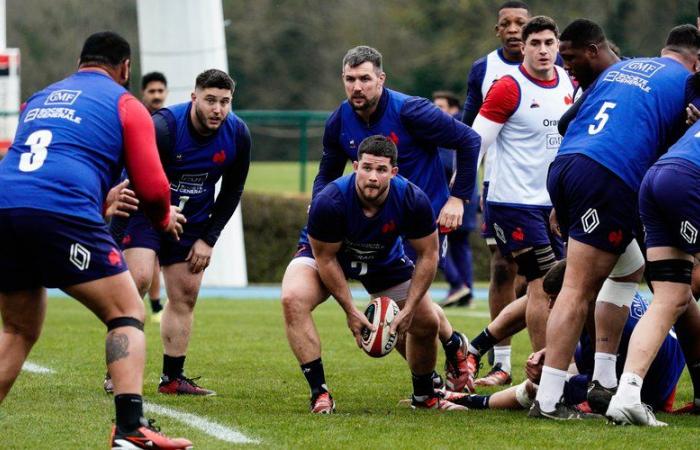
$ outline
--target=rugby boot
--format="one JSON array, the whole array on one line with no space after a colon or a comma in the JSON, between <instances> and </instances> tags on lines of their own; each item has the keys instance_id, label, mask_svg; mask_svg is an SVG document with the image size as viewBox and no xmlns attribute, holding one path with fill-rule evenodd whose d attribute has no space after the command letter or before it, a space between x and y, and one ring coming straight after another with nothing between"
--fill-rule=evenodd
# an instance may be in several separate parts
<instances>
[{"instance_id":1,"label":"rugby boot","mask_svg":"<svg viewBox=\"0 0 700 450\"><path fill-rule=\"evenodd\" d=\"M112 432L110 438L110 447L112 450L121 449L140 449L163 450L185 450L192 449L192 443L188 440L184 438L169 438L165 434L161 433L159 428L154 425L154 421L142 418L140 427L130 432L122 432L115 424L112 428Z\"/></svg>"},{"instance_id":2,"label":"rugby boot","mask_svg":"<svg viewBox=\"0 0 700 450\"><path fill-rule=\"evenodd\" d=\"M473 382L475 373L477 369L477 363L475 357L467 352L468 344L468 340L464 334L458 333L461 343L459 348L455 353L454 357L446 359L445 366L446 377L445 378L445 384L448 390L455 392L463 392L465 389L469 392L474 392L474 386ZM471 362L469 357L474 357Z\"/></svg>"},{"instance_id":3,"label":"rugby boot","mask_svg":"<svg viewBox=\"0 0 700 450\"><path fill-rule=\"evenodd\" d=\"M599 414L605 414L608 408L610 401L617 391L617 387L611 388L605 388L596 380L588 384L587 400L592 411Z\"/></svg>"},{"instance_id":4,"label":"rugby boot","mask_svg":"<svg viewBox=\"0 0 700 450\"><path fill-rule=\"evenodd\" d=\"M510 385L512 383L512 379L510 374L502 369L501 363L497 363L487 375L474 381L474 386L486 387Z\"/></svg>"},{"instance_id":5,"label":"rugby boot","mask_svg":"<svg viewBox=\"0 0 700 450\"><path fill-rule=\"evenodd\" d=\"M216 392L212 390L206 389L198 385L195 381L201 377L192 378L188 378L183 375L171 380L167 375L162 375L160 380L161 380L158 388L158 392L163 394L178 395L210 396L216 395Z\"/></svg>"},{"instance_id":6,"label":"rugby boot","mask_svg":"<svg viewBox=\"0 0 700 450\"><path fill-rule=\"evenodd\" d=\"M414 396L411 397L411 409L433 409L443 411L465 411L469 409L464 406L459 405L445 399L438 395L437 395L426 398L428 399L421 401L416 400Z\"/></svg>"},{"instance_id":7,"label":"rugby boot","mask_svg":"<svg viewBox=\"0 0 700 450\"><path fill-rule=\"evenodd\" d=\"M315 414L331 414L335 412L335 402L329 392L323 392L319 394L314 396L313 395L310 401L310 411Z\"/></svg>"},{"instance_id":8,"label":"rugby boot","mask_svg":"<svg viewBox=\"0 0 700 450\"><path fill-rule=\"evenodd\" d=\"M563 421L566 420L604 419L602 415L582 412L582 411L575 407L559 402L555 405L555 410L551 412L546 412L542 411L538 401L535 401L527 414L529 418L557 420Z\"/></svg>"},{"instance_id":9,"label":"rugby boot","mask_svg":"<svg viewBox=\"0 0 700 450\"><path fill-rule=\"evenodd\" d=\"M607 418L614 423L620 425L636 425L656 427L666 427L667 423L657 420L650 406L642 403L627 405L623 404L618 396L613 396L606 413Z\"/></svg>"}]
</instances>

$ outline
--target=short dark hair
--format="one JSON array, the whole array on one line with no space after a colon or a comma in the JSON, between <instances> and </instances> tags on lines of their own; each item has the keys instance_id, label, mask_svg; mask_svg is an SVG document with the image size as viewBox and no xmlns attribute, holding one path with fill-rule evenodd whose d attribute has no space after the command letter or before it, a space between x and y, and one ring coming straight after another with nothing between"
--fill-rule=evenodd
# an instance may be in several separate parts
<instances>
[{"instance_id":1,"label":"short dark hair","mask_svg":"<svg viewBox=\"0 0 700 450\"><path fill-rule=\"evenodd\" d=\"M433 100L441 98L446 100L449 107L455 107L460 108L460 100L453 92L445 90L439 90L441 91L436 91L432 94Z\"/></svg>"},{"instance_id":2,"label":"short dark hair","mask_svg":"<svg viewBox=\"0 0 700 450\"><path fill-rule=\"evenodd\" d=\"M367 46L358 46L348 50L342 61L342 66L341 70L344 70L345 66L347 65L352 68L360 65L366 62L371 62L375 68L375 70L381 71L383 70L382 61L382 56L380 52L374 48Z\"/></svg>"},{"instance_id":3,"label":"short dark hair","mask_svg":"<svg viewBox=\"0 0 700 450\"><path fill-rule=\"evenodd\" d=\"M121 36L115 32L107 31L91 34L85 41L82 48L79 61L79 65L105 65L115 67L131 57L131 52L129 43Z\"/></svg>"},{"instance_id":4,"label":"short dark hair","mask_svg":"<svg viewBox=\"0 0 700 450\"><path fill-rule=\"evenodd\" d=\"M547 30L551 30L558 39L559 33L558 28L555 21L551 18L547 16L535 16L526 23L522 30L522 41L525 42L530 34L536 33Z\"/></svg>"},{"instance_id":5,"label":"short dark hair","mask_svg":"<svg viewBox=\"0 0 700 450\"><path fill-rule=\"evenodd\" d=\"M583 48L593 44L599 44L605 41L606 37L602 28L596 23L591 20L583 18L575 20L566 27L562 32L560 36L560 41L570 41L573 48Z\"/></svg>"},{"instance_id":6,"label":"short dark hair","mask_svg":"<svg viewBox=\"0 0 700 450\"><path fill-rule=\"evenodd\" d=\"M667 37L666 44L666 48L671 50L682 49L696 51L700 46L700 35L696 26L689 24L683 24L672 28Z\"/></svg>"},{"instance_id":7,"label":"short dark hair","mask_svg":"<svg viewBox=\"0 0 700 450\"><path fill-rule=\"evenodd\" d=\"M141 80L141 90L145 90L149 83L154 82L162 82L167 88L167 80L163 73L154 71L155 72L150 72L144 75Z\"/></svg>"},{"instance_id":8,"label":"short dark hair","mask_svg":"<svg viewBox=\"0 0 700 450\"><path fill-rule=\"evenodd\" d=\"M507 1L500 5L498 9L498 13L504 9L524 9L529 11L529 8L527 4L523 2L519 1Z\"/></svg>"},{"instance_id":9,"label":"short dark hair","mask_svg":"<svg viewBox=\"0 0 700 450\"><path fill-rule=\"evenodd\" d=\"M566 259L559 261L548 270L543 279L543 290L548 295L558 295L562 288L564 276L566 268Z\"/></svg>"},{"instance_id":10,"label":"short dark hair","mask_svg":"<svg viewBox=\"0 0 700 450\"><path fill-rule=\"evenodd\" d=\"M385 136L381 135L373 135L364 139L360 144L358 151L358 161L362 156L364 154L369 154L375 156L386 157L390 158L391 165L396 166L398 154L397 148L394 142Z\"/></svg>"},{"instance_id":11,"label":"short dark hair","mask_svg":"<svg viewBox=\"0 0 700 450\"><path fill-rule=\"evenodd\" d=\"M209 69L197 75L195 87L197 89L217 88L230 90L232 94L234 92L236 83L226 72L216 69Z\"/></svg>"}]
</instances>

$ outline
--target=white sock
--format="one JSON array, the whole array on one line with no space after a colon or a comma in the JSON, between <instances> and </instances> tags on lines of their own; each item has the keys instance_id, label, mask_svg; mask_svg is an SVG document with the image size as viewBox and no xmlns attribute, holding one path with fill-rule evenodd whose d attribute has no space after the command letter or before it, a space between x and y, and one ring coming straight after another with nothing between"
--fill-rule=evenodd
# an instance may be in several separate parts
<instances>
[{"instance_id":1,"label":"white sock","mask_svg":"<svg viewBox=\"0 0 700 450\"><path fill-rule=\"evenodd\" d=\"M494 346L494 366L499 363L501 363L501 369L506 372L510 374L511 370L511 346L510 345L506 346Z\"/></svg>"},{"instance_id":2,"label":"white sock","mask_svg":"<svg viewBox=\"0 0 700 450\"><path fill-rule=\"evenodd\" d=\"M595 352L594 359L594 370L592 378L593 381L598 381L604 388L613 388L618 385L616 371L616 365L617 355L608 353L599 352Z\"/></svg>"},{"instance_id":3,"label":"white sock","mask_svg":"<svg viewBox=\"0 0 700 450\"><path fill-rule=\"evenodd\" d=\"M631 372L624 372L620 378L620 384L616 394L623 404L632 405L641 403L641 391L643 380L639 375Z\"/></svg>"},{"instance_id":4,"label":"white sock","mask_svg":"<svg viewBox=\"0 0 700 450\"><path fill-rule=\"evenodd\" d=\"M542 370L542 374L536 399L539 403L540 409L545 412L551 412L555 410L556 405L560 400L563 394L564 385L566 380L567 372L563 370L556 369L545 365Z\"/></svg>"}]
</instances>

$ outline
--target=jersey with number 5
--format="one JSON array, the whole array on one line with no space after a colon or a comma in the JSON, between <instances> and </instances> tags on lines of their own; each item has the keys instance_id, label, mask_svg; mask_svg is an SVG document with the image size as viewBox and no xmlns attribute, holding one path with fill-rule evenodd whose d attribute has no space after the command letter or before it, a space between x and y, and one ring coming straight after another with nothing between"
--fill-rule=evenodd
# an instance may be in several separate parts
<instances>
[{"instance_id":1,"label":"jersey with number 5","mask_svg":"<svg viewBox=\"0 0 700 450\"><path fill-rule=\"evenodd\" d=\"M662 57L625 60L610 67L598 77L576 117L569 127L557 154L581 153L589 157L607 168L623 180L632 190L637 191L645 173L681 132L685 116L686 96L686 83L691 75L684 66L671 58Z\"/></svg>"},{"instance_id":2,"label":"jersey with number 5","mask_svg":"<svg viewBox=\"0 0 700 450\"><path fill-rule=\"evenodd\" d=\"M77 217L95 223L103 223L101 212L105 195L122 170L123 162L123 137L118 105L121 97L130 94L104 73L81 71L38 92L30 98L20 116L16 135L7 155L0 164L0 178L3 186L0 190L0 209L13 208L32 208Z\"/></svg>"}]
</instances>

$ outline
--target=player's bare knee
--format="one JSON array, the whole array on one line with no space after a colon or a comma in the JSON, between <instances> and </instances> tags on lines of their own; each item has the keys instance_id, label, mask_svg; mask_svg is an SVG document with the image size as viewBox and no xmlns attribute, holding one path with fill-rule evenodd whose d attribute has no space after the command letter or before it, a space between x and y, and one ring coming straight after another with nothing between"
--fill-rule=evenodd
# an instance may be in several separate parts
<instances>
[{"instance_id":1,"label":"player's bare knee","mask_svg":"<svg viewBox=\"0 0 700 450\"><path fill-rule=\"evenodd\" d=\"M514 279L515 275L515 268L513 263L505 258L501 256L494 258L492 265L492 282L498 286L504 285L510 282Z\"/></svg>"},{"instance_id":2,"label":"player's bare knee","mask_svg":"<svg viewBox=\"0 0 700 450\"><path fill-rule=\"evenodd\" d=\"M40 337L41 331L41 326L35 323L24 323L20 321L14 321L5 319L3 326L3 332L17 337L21 339L25 345L30 347L34 345Z\"/></svg>"}]
</instances>

